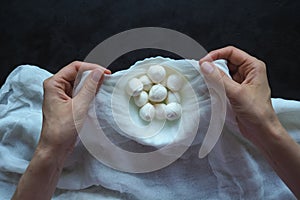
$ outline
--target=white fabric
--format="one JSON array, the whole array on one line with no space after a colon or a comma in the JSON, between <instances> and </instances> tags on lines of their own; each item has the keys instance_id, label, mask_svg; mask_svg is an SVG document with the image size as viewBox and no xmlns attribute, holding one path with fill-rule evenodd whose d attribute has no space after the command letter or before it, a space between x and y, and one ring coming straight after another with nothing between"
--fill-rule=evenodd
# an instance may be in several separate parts
<instances>
[{"instance_id":1,"label":"white fabric","mask_svg":"<svg viewBox=\"0 0 300 200\"><path fill-rule=\"evenodd\" d=\"M213 95L214 102L220 102L221 106L215 104L211 112L211 99L207 87L211 87L211 85L206 86L205 82L201 74L198 62L194 60L174 60L160 57L156 57L139 61L127 70L120 71L110 76L106 76L100 90L96 96L95 104L91 104L88 117L86 123L90 126L84 126L79 134L80 138L84 145L89 147L88 151L98 159L110 164L113 168L128 172L140 173L152 171L166 165L162 162L170 160L174 161L191 145L196 134L199 136L194 142L194 145L198 144L205 140L201 137L216 138L204 143L207 150L214 145L218 138L218 133L221 133L226 115L226 95L223 87L223 99L218 97L222 96L219 91L213 91L219 95ZM166 70L168 76L176 73L182 77L184 84L180 92L181 98L182 114L180 120L168 121L155 120L148 124L143 121L139 116L137 106L130 100L130 96L126 92L126 86L131 79L145 75L149 67L155 65L162 65ZM130 154L121 150L111 147L110 142L106 142L107 138L98 133L101 128L111 141L124 149L135 152L139 152L141 148L130 142L129 138L139 143L153 147L160 148L159 153L151 154ZM225 60L219 60L214 63L228 74L228 71ZM75 95L81 88L85 79L90 72L83 73L80 82L76 88ZM106 149L107 153L100 152L102 149ZM207 131L210 124L210 131Z\"/></svg>"},{"instance_id":2,"label":"white fabric","mask_svg":"<svg viewBox=\"0 0 300 200\"><path fill-rule=\"evenodd\" d=\"M127 70L119 71L111 76L107 76L101 87L99 92L96 97L96 110L97 116L93 116L92 106L89 113L90 118L97 117L100 123L103 127L110 126L104 131L110 134L116 133L121 134L142 144L157 147L162 147L172 142L184 140L187 134L192 134L193 130L197 130L199 123L197 119L200 114L206 119L210 116L210 100L208 91L204 80L200 73L200 69L196 60L176 60L160 57L156 57L139 61ZM152 65L159 65L164 66L167 71L167 75L176 73L181 75L184 85L180 92L181 98L182 114L181 119L174 121L168 121L155 120L151 123L147 124L139 117L138 110L133 101L129 101L130 96L126 94L126 88L128 81L146 74L148 68ZM228 72L225 60L219 60L214 63L227 74ZM81 88L83 83L89 72L85 72L76 90L75 95ZM141 137L142 135L155 135L151 137ZM135 138L134 135L141 136ZM181 125L185 128L180 129ZM130 116L130 121L128 116Z\"/></svg>"},{"instance_id":3,"label":"white fabric","mask_svg":"<svg viewBox=\"0 0 300 200\"><path fill-rule=\"evenodd\" d=\"M140 174L123 173L109 168L95 160L79 142L74 152L70 157L61 176L58 187L67 189L57 189L53 199L164 199L296 199L273 171L255 147L241 137L229 113L228 118L220 139L211 153L205 158L200 160L198 156L199 146L197 142L179 159L171 165L161 170L150 173ZM0 91L0 195L2 199L10 199L20 176L25 170L31 158L39 137L42 119L41 108L43 90L42 85L43 80L52 74L36 67L27 65L18 67L10 75ZM300 102L277 99L272 99L275 110L284 126L295 140L300 144L300 124L297 120L300 116ZM134 148L140 148L140 144L127 141ZM195 141L201 140L203 136L200 135ZM90 187L91 188L78 190L78 189Z\"/></svg>"}]
</instances>

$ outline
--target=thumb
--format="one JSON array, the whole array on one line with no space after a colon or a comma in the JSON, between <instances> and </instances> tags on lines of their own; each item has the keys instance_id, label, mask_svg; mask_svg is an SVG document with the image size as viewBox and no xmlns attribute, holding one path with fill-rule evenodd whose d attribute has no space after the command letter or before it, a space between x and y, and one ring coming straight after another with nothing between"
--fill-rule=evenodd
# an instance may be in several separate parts
<instances>
[{"instance_id":1,"label":"thumb","mask_svg":"<svg viewBox=\"0 0 300 200\"><path fill-rule=\"evenodd\" d=\"M213 63L207 62L203 62L200 66L202 72L204 76L206 82L207 82L213 86L220 85L224 86L226 94L229 99L231 99L235 97L236 92L240 86L240 84L239 84L233 80L226 74L220 69L217 68Z\"/></svg>"},{"instance_id":2,"label":"thumb","mask_svg":"<svg viewBox=\"0 0 300 200\"><path fill-rule=\"evenodd\" d=\"M85 112L87 111L90 104L94 98L97 91L102 81L103 74L104 74L103 70L98 69L94 69L86 78L82 87L78 93L74 98L73 100L75 111L80 111L78 110Z\"/></svg>"}]
</instances>

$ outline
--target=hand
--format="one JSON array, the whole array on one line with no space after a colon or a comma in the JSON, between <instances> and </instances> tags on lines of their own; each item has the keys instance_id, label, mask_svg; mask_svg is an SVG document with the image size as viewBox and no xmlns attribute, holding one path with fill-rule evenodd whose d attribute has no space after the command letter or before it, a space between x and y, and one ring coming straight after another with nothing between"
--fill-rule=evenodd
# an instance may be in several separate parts
<instances>
[{"instance_id":1,"label":"hand","mask_svg":"<svg viewBox=\"0 0 300 200\"><path fill-rule=\"evenodd\" d=\"M77 133L76 128L78 128L82 125L90 103L93 99L97 90L99 87L101 82L101 78L104 73L109 74L110 71L95 64L86 63L76 61L78 62L73 62L59 71L58 73L44 81L44 91L43 114L43 123L42 132L38 148L46 148L55 149L60 154L66 154L72 151L77 137ZM86 80L83 87L76 96L72 96L73 86L75 80L78 73L88 70L93 70Z\"/></svg>"},{"instance_id":2,"label":"hand","mask_svg":"<svg viewBox=\"0 0 300 200\"><path fill-rule=\"evenodd\" d=\"M264 127L269 124L271 126L280 126L280 124L273 109L271 102L271 93L267 78L265 63L234 47L226 47L221 49L213 51L200 60L201 69L208 78L218 80L218 79L223 81L225 88L226 94L236 115L236 119L241 132L244 136L254 143L258 145L265 131ZM217 71L215 66L210 62L218 59L226 59L228 62L228 66L232 79L231 79L221 70ZM222 75L218 77L218 72Z\"/></svg>"},{"instance_id":3,"label":"hand","mask_svg":"<svg viewBox=\"0 0 300 200\"><path fill-rule=\"evenodd\" d=\"M44 81L43 123L41 137L35 152L29 165L20 180L12 199L16 200L23 199L50 199L55 190L56 186L64 165L64 161L68 153L72 151L77 137L77 133L76 128L80 128L85 118L90 103L93 99L101 83L103 73L110 74L110 71L103 68L95 64L80 62L73 62L59 71L58 73ZM85 81L83 86L76 96L72 96L73 85L78 73L91 69L92 71Z\"/></svg>"},{"instance_id":4,"label":"hand","mask_svg":"<svg viewBox=\"0 0 300 200\"><path fill-rule=\"evenodd\" d=\"M236 119L241 133L260 149L261 152L269 162L272 167L291 190L297 198L300 198L300 147L290 136L280 123L273 109L270 96L271 94L267 78L265 64L261 61L234 47L227 47L211 52L200 60L201 69L206 78L210 81L223 81L225 88L226 94L236 115ZM232 79L229 78L223 71L219 70L210 62L217 59L226 59Z\"/></svg>"}]
</instances>

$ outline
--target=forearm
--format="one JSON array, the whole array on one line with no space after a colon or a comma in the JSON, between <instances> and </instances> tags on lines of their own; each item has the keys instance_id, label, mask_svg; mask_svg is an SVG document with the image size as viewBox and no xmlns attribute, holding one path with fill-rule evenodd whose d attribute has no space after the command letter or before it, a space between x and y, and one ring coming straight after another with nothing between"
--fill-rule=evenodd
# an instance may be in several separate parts
<instances>
[{"instance_id":1,"label":"forearm","mask_svg":"<svg viewBox=\"0 0 300 200\"><path fill-rule=\"evenodd\" d=\"M300 147L290 136L280 123L278 119L271 123L267 124L264 130L264 133L260 133L262 136L260 141L257 145L270 164L276 172L291 190L297 198L300 198Z\"/></svg>"},{"instance_id":2,"label":"forearm","mask_svg":"<svg viewBox=\"0 0 300 200\"><path fill-rule=\"evenodd\" d=\"M223 81L226 94L236 115L237 123L242 134L250 141L257 146L277 173L300 200L300 147L289 135L280 123L273 109L271 99L271 91L268 82L266 65L261 61L241 50L234 47L226 47L211 52L200 60L201 69L206 78L211 80L218 81L221 79ZM232 79L223 72L216 70L214 66L210 64L211 60L216 60L219 59L227 59L228 65ZM222 76L220 77L219 72Z\"/></svg>"},{"instance_id":3,"label":"forearm","mask_svg":"<svg viewBox=\"0 0 300 200\"><path fill-rule=\"evenodd\" d=\"M31 199L29 200L51 199L54 192L60 175L62 170L65 158L65 154L60 154L54 149L46 148L39 144L29 165L25 172L22 176L20 180L16 190L12 198L13 200L17 200L21 199L24 200Z\"/></svg>"},{"instance_id":4,"label":"forearm","mask_svg":"<svg viewBox=\"0 0 300 200\"><path fill-rule=\"evenodd\" d=\"M64 164L65 159L70 152L72 152L77 138L77 129L81 127L87 113L88 108L100 86L103 74L110 74L110 71L98 65L89 63L75 61L62 69L55 75L45 80L43 84L44 91L43 110L43 124L40 142L28 167L20 180L14 195L12 199L32 200L39 199L51 199L54 192ZM83 86L76 96L72 95L73 86L76 79L80 73L89 70L93 70L85 81Z\"/></svg>"}]
</instances>

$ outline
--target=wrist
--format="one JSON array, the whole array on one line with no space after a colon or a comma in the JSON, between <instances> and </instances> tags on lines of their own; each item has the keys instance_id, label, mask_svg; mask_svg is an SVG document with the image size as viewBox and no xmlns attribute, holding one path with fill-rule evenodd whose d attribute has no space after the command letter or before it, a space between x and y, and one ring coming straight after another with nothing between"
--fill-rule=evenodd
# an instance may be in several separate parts
<instances>
[{"instance_id":1,"label":"wrist","mask_svg":"<svg viewBox=\"0 0 300 200\"><path fill-rule=\"evenodd\" d=\"M56 130L53 125L51 129L47 125L47 123L44 123L43 125L40 139L36 148L35 154L38 158L42 160L55 161L58 163L63 162L69 153L66 147L57 135L61 134L58 129Z\"/></svg>"},{"instance_id":2,"label":"wrist","mask_svg":"<svg viewBox=\"0 0 300 200\"><path fill-rule=\"evenodd\" d=\"M72 152L74 148L76 141L77 137L76 130L72 131L71 131L67 129L60 128L62 127L51 126L51 124L45 122L43 124L40 141L38 146L48 152L59 155L64 156L66 156Z\"/></svg>"},{"instance_id":3,"label":"wrist","mask_svg":"<svg viewBox=\"0 0 300 200\"><path fill-rule=\"evenodd\" d=\"M35 151L34 156L35 158L46 166L50 166L55 165L58 166L56 167L63 166L65 160L68 154L65 152L59 150L54 147L47 145L45 145L40 141Z\"/></svg>"},{"instance_id":4,"label":"wrist","mask_svg":"<svg viewBox=\"0 0 300 200\"><path fill-rule=\"evenodd\" d=\"M266 116L265 120L261 121L264 123L260 126L259 126L255 134L256 136L254 143L257 146L261 149L265 150L271 147L276 146L281 144L283 140L284 140L289 136L280 122L275 112L267 116Z\"/></svg>"}]
</instances>

